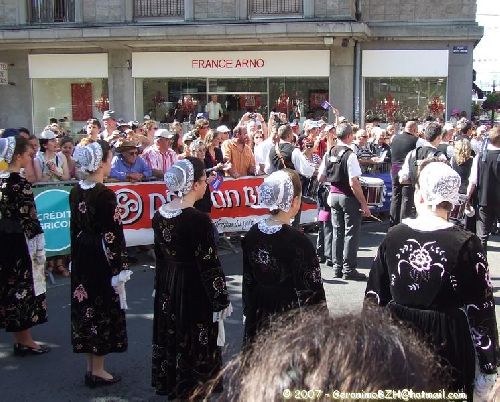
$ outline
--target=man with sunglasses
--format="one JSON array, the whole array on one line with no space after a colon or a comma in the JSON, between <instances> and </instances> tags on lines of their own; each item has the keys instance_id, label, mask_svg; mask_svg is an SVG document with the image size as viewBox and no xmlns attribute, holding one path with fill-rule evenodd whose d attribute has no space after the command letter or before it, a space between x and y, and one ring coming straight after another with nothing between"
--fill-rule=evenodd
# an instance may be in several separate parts
<instances>
[{"instance_id":1,"label":"man with sunglasses","mask_svg":"<svg viewBox=\"0 0 500 402\"><path fill-rule=\"evenodd\" d=\"M113 157L111 171L109 177L119 181L137 182L152 177L152 170L143 159L138 156L139 152L136 144L129 141L117 142L116 151L117 155Z\"/></svg>"}]
</instances>

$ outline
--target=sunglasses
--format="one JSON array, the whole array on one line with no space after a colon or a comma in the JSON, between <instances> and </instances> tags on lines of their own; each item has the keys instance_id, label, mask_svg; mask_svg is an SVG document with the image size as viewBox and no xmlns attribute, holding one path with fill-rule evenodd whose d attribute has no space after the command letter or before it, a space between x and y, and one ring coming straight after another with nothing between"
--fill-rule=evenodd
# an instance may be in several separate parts
<instances>
[{"instance_id":1,"label":"sunglasses","mask_svg":"<svg viewBox=\"0 0 500 402\"><path fill-rule=\"evenodd\" d=\"M264 137L260 136L254 136L254 139L261 139Z\"/></svg>"},{"instance_id":2,"label":"sunglasses","mask_svg":"<svg viewBox=\"0 0 500 402\"><path fill-rule=\"evenodd\" d=\"M135 156L139 154L138 151L131 151L126 153L131 156Z\"/></svg>"}]
</instances>

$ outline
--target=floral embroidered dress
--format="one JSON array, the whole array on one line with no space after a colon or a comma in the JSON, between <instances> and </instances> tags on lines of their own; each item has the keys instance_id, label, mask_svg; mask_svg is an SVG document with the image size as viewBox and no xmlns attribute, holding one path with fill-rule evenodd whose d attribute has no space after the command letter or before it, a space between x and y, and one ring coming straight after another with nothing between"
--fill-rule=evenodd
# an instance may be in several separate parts
<instances>
[{"instance_id":1,"label":"floral embroidered dress","mask_svg":"<svg viewBox=\"0 0 500 402\"><path fill-rule=\"evenodd\" d=\"M364 299L370 300L381 306L388 306L392 314L399 319L408 323L433 347L446 365L450 367L453 379L452 390L464 390L471 395L475 371L475 352L478 356L481 371L488 374L495 373L498 360L498 337L495 315L495 306L487 262L478 238L471 233L454 226L443 227L432 231L415 229L403 223L392 228L380 246L376 257L372 265ZM431 227L432 222L426 224Z\"/></svg>"},{"instance_id":2,"label":"floral embroidered dress","mask_svg":"<svg viewBox=\"0 0 500 402\"><path fill-rule=\"evenodd\" d=\"M168 395L169 399L177 398L186 399L196 387L210 379L218 372L222 365L221 350L217 345L218 323L213 321L213 313L223 310L229 305L225 276L217 256L212 224L209 216L193 208L170 210L163 206L155 214L152 224L154 230L156 263L152 360L152 386L156 388L157 393Z\"/></svg>"},{"instance_id":3,"label":"floral embroidered dress","mask_svg":"<svg viewBox=\"0 0 500 402\"><path fill-rule=\"evenodd\" d=\"M100 355L116 352L124 352L127 348L127 338L125 314L121 308L119 298L111 284L112 277L127 269L125 243L119 210L114 193L101 183L81 182L72 189L70 196L71 222L71 253L72 261L71 284L71 323L73 352L78 353L89 353Z\"/></svg>"},{"instance_id":4,"label":"floral embroidered dress","mask_svg":"<svg viewBox=\"0 0 500 402\"><path fill-rule=\"evenodd\" d=\"M36 296L34 280L33 266L28 247L27 240L31 240L44 232L38 219L31 184L18 173L5 173L0 176L0 243L1 247L0 258L0 328L4 328L9 332L16 332L24 330L47 321L47 309L45 292Z\"/></svg>"},{"instance_id":5,"label":"floral embroidered dress","mask_svg":"<svg viewBox=\"0 0 500 402\"><path fill-rule=\"evenodd\" d=\"M288 225L271 225L264 219L251 227L242 242L243 256L243 282L242 286L243 304L243 312L245 316L244 343L250 342L260 328L268 323L272 315L280 313L303 306L325 303L326 308L325 296L319 263L314 246L308 238L302 233Z\"/></svg>"}]
</instances>

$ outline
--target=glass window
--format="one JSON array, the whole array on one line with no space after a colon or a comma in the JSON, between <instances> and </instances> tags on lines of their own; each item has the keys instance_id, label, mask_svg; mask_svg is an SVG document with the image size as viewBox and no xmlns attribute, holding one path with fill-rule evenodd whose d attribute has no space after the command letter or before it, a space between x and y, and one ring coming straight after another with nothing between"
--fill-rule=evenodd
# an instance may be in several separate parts
<instances>
[{"instance_id":1,"label":"glass window","mask_svg":"<svg viewBox=\"0 0 500 402\"><path fill-rule=\"evenodd\" d=\"M365 78L365 93L364 97L365 119L367 120L376 117L380 118L383 122L389 122L393 121L402 122L412 119L423 119L428 116L440 117L444 117L446 94L446 78Z\"/></svg>"},{"instance_id":2,"label":"glass window","mask_svg":"<svg viewBox=\"0 0 500 402\"><path fill-rule=\"evenodd\" d=\"M32 79L33 106L33 125L34 133L38 134L42 132L45 126L49 125L49 119L54 118L64 121L65 128L74 134L82 129L87 119L94 117L98 118L102 117L102 111L109 109L108 92L108 80L99 78L80 78L76 79Z\"/></svg>"},{"instance_id":3,"label":"glass window","mask_svg":"<svg viewBox=\"0 0 500 402\"><path fill-rule=\"evenodd\" d=\"M320 118L328 113L321 106L322 102L329 99L329 95L328 91L329 85L329 78L324 78L285 77L287 78L269 78L269 97L270 109L273 111L286 113L290 120L302 118Z\"/></svg>"}]
</instances>

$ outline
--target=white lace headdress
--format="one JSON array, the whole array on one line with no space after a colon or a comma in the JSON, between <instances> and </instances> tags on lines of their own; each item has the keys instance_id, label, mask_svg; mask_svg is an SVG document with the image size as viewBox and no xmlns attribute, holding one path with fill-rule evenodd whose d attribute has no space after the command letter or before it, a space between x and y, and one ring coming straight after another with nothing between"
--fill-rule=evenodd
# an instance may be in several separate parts
<instances>
[{"instance_id":1,"label":"white lace headdress","mask_svg":"<svg viewBox=\"0 0 500 402\"><path fill-rule=\"evenodd\" d=\"M194 168L191 162L186 159L182 159L174 164L164 175L164 180L170 192L178 193L179 197L188 194L191 190L193 186L194 182Z\"/></svg>"},{"instance_id":2,"label":"white lace headdress","mask_svg":"<svg viewBox=\"0 0 500 402\"><path fill-rule=\"evenodd\" d=\"M0 138L0 161L3 160L8 163L11 163L15 148L16 144L16 140L15 137L9 137L5 138Z\"/></svg>"},{"instance_id":3,"label":"white lace headdress","mask_svg":"<svg viewBox=\"0 0 500 402\"><path fill-rule=\"evenodd\" d=\"M259 205L264 208L267 208L272 211L278 209L287 212L290 210L294 196L293 182L289 174L284 171L277 171L268 176L258 188Z\"/></svg>"},{"instance_id":4,"label":"white lace headdress","mask_svg":"<svg viewBox=\"0 0 500 402\"><path fill-rule=\"evenodd\" d=\"M439 203L447 201L454 205L458 204L459 200L459 188L461 184L461 180L459 174L453 170L450 166L442 162L432 162L424 167L419 176L419 189L426 204L431 206L433 211Z\"/></svg>"},{"instance_id":5,"label":"white lace headdress","mask_svg":"<svg viewBox=\"0 0 500 402\"><path fill-rule=\"evenodd\" d=\"M103 158L103 151L101 146L98 142L94 142L83 147L77 147L73 155L73 158L80 167L89 172L93 172L98 169Z\"/></svg>"}]
</instances>

